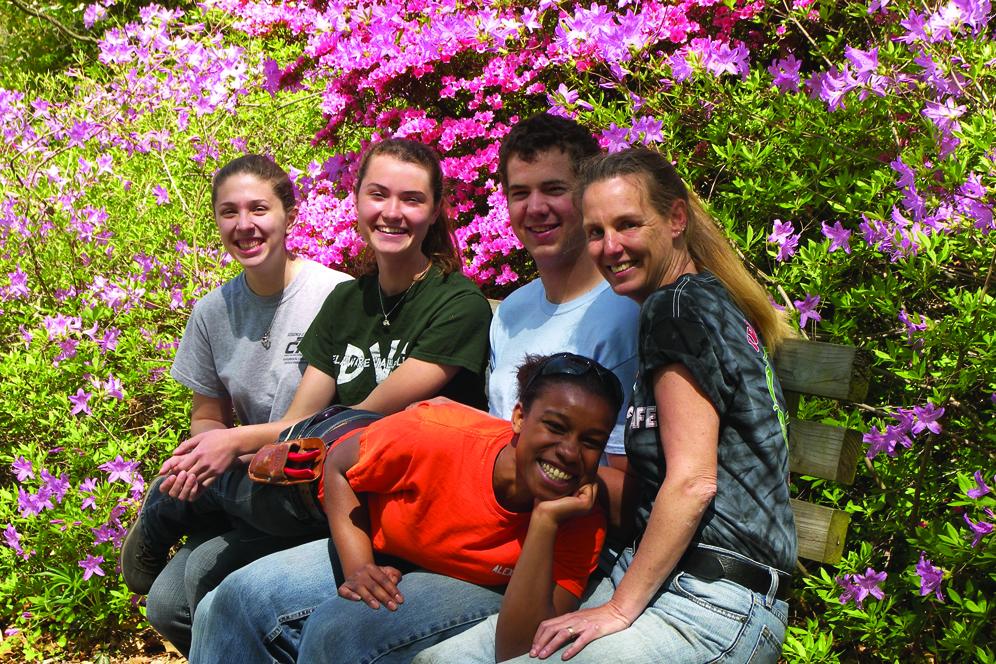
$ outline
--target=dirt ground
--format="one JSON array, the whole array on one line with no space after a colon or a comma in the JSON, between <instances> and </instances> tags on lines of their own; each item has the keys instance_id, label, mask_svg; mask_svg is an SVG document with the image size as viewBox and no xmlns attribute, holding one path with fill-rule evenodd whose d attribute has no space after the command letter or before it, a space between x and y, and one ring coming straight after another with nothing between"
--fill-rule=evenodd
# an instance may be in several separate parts
<instances>
[{"instance_id":1,"label":"dirt ground","mask_svg":"<svg viewBox=\"0 0 996 664\"><path fill-rule=\"evenodd\" d=\"M96 653L90 656L82 655L72 658L47 658L42 660L42 664L181 664L188 661L169 644L163 641L153 630L149 629L129 641L111 645L108 649L112 651L111 653L104 652ZM9 664L23 661L23 655L10 653L0 656L0 663Z\"/></svg>"}]
</instances>

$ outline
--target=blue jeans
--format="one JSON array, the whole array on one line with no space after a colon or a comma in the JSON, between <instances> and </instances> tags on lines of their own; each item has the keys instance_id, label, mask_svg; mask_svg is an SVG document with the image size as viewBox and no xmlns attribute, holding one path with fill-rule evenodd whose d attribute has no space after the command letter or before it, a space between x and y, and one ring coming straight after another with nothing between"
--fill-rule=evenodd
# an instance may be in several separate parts
<instances>
[{"instance_id":1,"label":"blue jeans","mask_svg":"<svg viewBox=\"0 0 996 664\"><path fill-rule=\"evenodd\" d=\"M339 597L333 575L333 560L337 557L330 540L321 540L271 555L236 571L203 600L195 616L193 644L190 657L191 663L240 662L340 662L344 664L375 662L382 664L406 663L422 649L467 629L500 609L501 591L418 570L404 572L399 588L405 599L398 611L377 610Z\"/></svg>"},{"instance_id":2,"label":"blue jeans","mask_svg":"<svg viewBox=\"0 0 996 664\"><path fill-rule=\"evenodd\" d=\"M217 535L210 533L200 533L190 536L187 541L172 558L153 584L146 601L147 619L159 634L168 640L185 656L189 656L191 645L193 615L202 598L230 573L259 558L303 543L309 539L275 537L262 534L253 537L245 531L228 530Z\"/></svg>"},{"instance_id":3,"label":"blue jeans","mask_svg":"<svg viewBox=\"0 0 996 664\"><path fill-rule=\"evenodd\" d=\"M778 661L787 621L787 602L774 599L777 581L765 596L728 581L704 581L683 571L673 575L639 618L627 629L593 641L569 661L581 664L644 664L648 662L678 662L685 664L713 662L746 663ZM413 664L474 664L495 662L495 616L460 635L424 651L413 660ZM618 560L611 576L602 581L589 599L582 603L582 609L605 604L619 583L632 560L633 550L626 550ZM507 661L519 664L536 664L539 660L524 655ZM548 657L547 662L560 662L563 649Z\"/></svg>"}]
</instances>

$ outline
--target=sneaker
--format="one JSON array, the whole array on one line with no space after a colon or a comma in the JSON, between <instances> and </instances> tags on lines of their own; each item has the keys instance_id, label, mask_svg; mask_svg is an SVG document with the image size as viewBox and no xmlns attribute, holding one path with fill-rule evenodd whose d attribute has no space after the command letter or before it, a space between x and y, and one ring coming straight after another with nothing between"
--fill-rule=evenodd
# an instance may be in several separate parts
<instances>
[{"instance_id":1,"label":"sneaker","mask_svg":"<svg viewBox=\"0 0 996 664\"><path fill-rule=\"evenodd\" d=\"M131 592L141 595L147 595L157 577L168 564L171 545L165 547L152 541L146 534L143 526L142 517L150 498L158 497L160 485L164 478L159 476L149 487L141 508L134 522L128 531L123 542L119 560L123 579Z\"/></svg>"}]
</instances>

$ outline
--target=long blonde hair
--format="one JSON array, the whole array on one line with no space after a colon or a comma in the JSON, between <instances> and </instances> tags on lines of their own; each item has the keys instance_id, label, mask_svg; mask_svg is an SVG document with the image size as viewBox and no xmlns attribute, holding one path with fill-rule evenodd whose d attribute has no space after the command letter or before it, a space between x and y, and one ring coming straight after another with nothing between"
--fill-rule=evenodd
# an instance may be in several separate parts
<instances>
[{"instance_id":1,"label":"long blonde hair","mask_svg":"<svg viewBox=\"0 0 996 664\"><path fill-rule=\"evenodd\" d=\"M686 247L697 269L709 271L721 281L736 304L759 331L768 349L773 353L784 340L794 335L784 316L774 308L766 291L751 275L699 197L686 186L670 162L658 152L643 148L633 148L601 156L588 162L580 175L576 196L580 199L585 189L594 183L619 176L636 175L641 180L650 205L664 217L670 216L675 200L683 200L687 210L687 225L684 232Z\"/></svg>"}]
</instances>

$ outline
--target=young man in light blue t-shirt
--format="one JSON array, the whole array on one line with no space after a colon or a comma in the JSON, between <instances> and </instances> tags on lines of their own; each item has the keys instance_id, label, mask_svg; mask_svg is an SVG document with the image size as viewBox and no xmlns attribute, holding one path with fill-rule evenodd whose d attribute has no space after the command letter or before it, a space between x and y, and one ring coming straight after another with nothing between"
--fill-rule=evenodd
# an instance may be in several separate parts
<instances>
[{"instance_id":1,"label":"young man in light blue t-shirt","mask_svg":"<svg viewBox=\"0 0 996 664\"><path fill-rule=\"evenodd\" d=\"M525 354L547 354L565 351L592 358L615 372L628 396L635 378L638 307L632 300L613 294L587 253L580 215L573 202L574 185L581 161L600 152L598 143L587 129L566 118L541 113L514 126L503 141L499 153L499 176L505 193L511 227L536 264L539 278L517 289L500 303L490 328L491 352L490 356L489 409L496 416L508 418L517 399L515 373ZM624 467L623 429L627 408L623 407L606 449L611 466Z\"/></svg>"}]
</instances>

